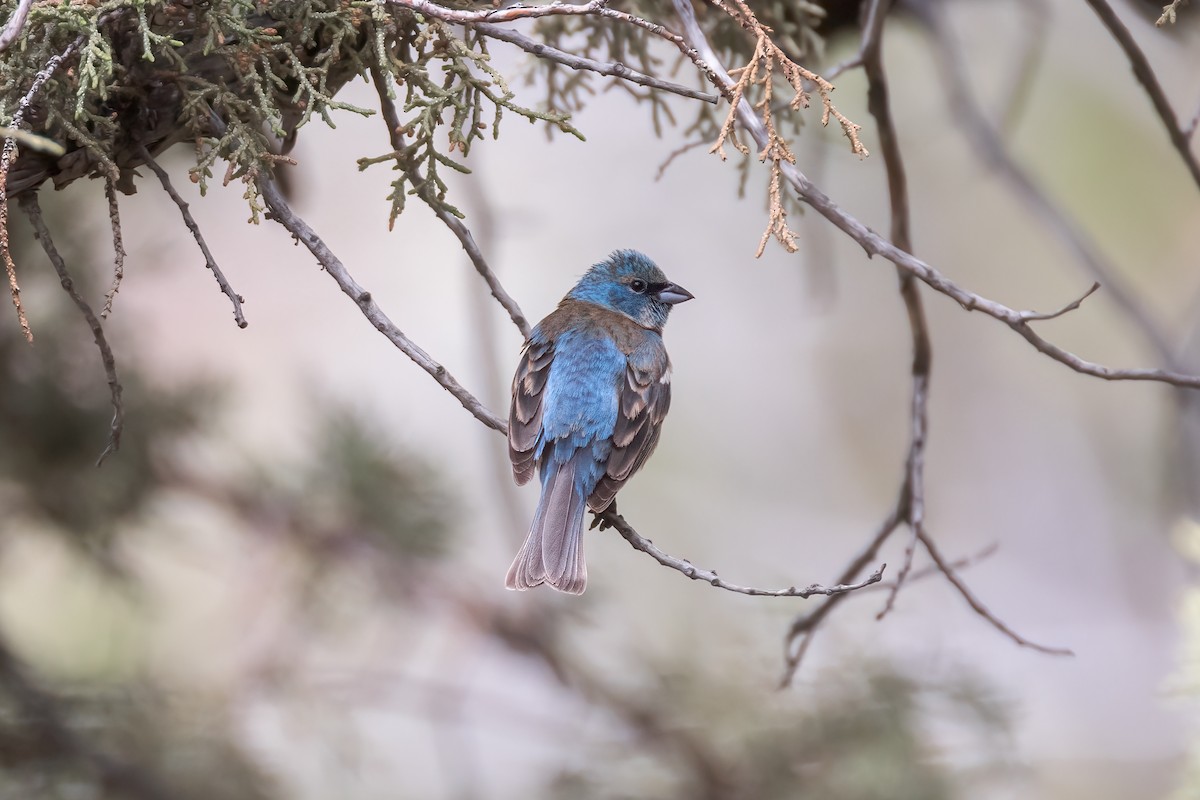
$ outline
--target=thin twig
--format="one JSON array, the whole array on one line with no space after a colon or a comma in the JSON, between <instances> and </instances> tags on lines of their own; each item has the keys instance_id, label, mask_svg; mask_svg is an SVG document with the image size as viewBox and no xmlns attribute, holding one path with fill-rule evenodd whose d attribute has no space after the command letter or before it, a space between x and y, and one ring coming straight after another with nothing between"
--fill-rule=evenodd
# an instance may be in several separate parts
<instances>
[{"instance_id":1,"label":"thin twig","mask_svg":"<svg viewBox=\"0 0 1200 800\"><path fill-rule=\"evenodd\" d=\"M1135 76L1144 88L1165 128L1174 148L1183 160L1196 185L1200 189L1200 164L1191 151L1187 135L1181 129L1175 114L1148 60L1129 31L1106 0L1084 0L1093 10L1124 52L1129 61Z\"/></svg>"},{"instance_id":2,"label":"thin twig","mask_svg":"<svg viewBox=\"0 0 1200 800\"><path fill-rule=\"evenodd\" d=\"M413 186L420 187L418 195L459 240L461 245L479 274L483 277L496 301L504 308L525 339L531 335L531 327L515 299L510 296L488 264L469 229L458 217L448 211L443 204L436 202L430 185L413 165L398 159L399 166L406 171ZM398 153L405 149L400 131L401 125L395 104L389 95L386 80L377 67L371 66L371 74L381 105L381 117L387 126L392 147Z\"/></svg>"},{"instance_id":3,"label":"thin twig","mask_svg":"<svg viewBox=\"0 0 1200 800\"><path fill-rule=\"evenodd\" d=\"M930 537L925 533L921 533L920 540L939 570L954 587L975 612L1003 634L1019 645L1051 655L1073 656L1074 652L1071 649L1041 645L1027 639L1018 634L992 613L969 589L957 574L951 563L945 561Z\"/></svg>"},{"instance_id":4,"label":"thin twig","mask_svg":"<svg viewBox=\"0 0 1200 800\"><path fill-rule=\"evenodd\" d=\"M691 150L709 145L709 142L702 140L699 140L687 143L671 151L663 162L659 166L655 176L655 182L660 181L664 175L666 171L676 159Z\"/></svg>"},{"instance_id":5,"label":"thin twig","mask_svg":"<svg viewBox=\"0 0 1200 800\"><path fill-rule=\"evenodd\" d=\"M16 273L16 267L11 254L9 231L9 219L6 187L8 172L8 162L10 150L6 142L3 158L3 163L0 167L0 260L3 260L10 291L11 301L15 309L23 335L27 342L33 342L33 335L21 299L21 292ZM7 142L12 142L11 137Z\"/></svg>"},{"instance_id":6,"label":"thin twig","mask_svg":"<svg viewBox=\"0 0 1200 800\"><path fill-rule=\"evenodd\" d=\"M231 301L236 323L240 329L248 326L242 308L243 298L231 286L213 256L194 218L190 213L189 204L178 194L170 180L168 174L153 158L145 146L140 146L140 155L144 162L157 176L165 190L179 209L187 227L191 232L205 259L207 268L212 272L221 290Z\"/></svg>"},{"instance_id":7,"label":"thin twig","mask_svg":"<svg viewBox=\"0 0 1200 800\"><path fill-rule=\"evenodd\" d=\"M841 208L792 164L784 163L781 167L782 175L802 200L863 248L869 257L879 255L913 275L936 291L956 301L966 310L976 310L1005 324L1044 355L1081 374L1114 381L1150 381L1190 388L1200 388L1200 376L1159 369L1116 369L1086 360L1044 339L1024 320L1021 312L963 288L930 265L897 247ZM673 0L690 40L714 70L720 72L725 86L733 86L732 82L695 19L694 13L688 0ZM738 120L760 146L766 146L768 138L762 123L748 103L738 105Z\"/></svg>"},{"instance_id":8,"label":"thin twig","mask_svg":"<svg viewBox=\"0 0 1200 800\"><path fill-rule=\"evenodd\" d=\"M961 557L949 563L950 567L956 571L960 571L971 567L989 558L999 550L998 543L993 542L974 554ZM941 575L942 571L935 563L920 568L912 570L906 581L910 584L937 575ZM891 591L896 585L896 580L884 581L864 589L863 594L879 591Z\"/></svg>"},{"instance_id":9,"label":"thin twig","mask_svg":"<svg viewBox=\"0 0 1200 800\"><path fill-rule=\"evenodd\" d=\"M1048 0L1022 0L1018 3L1024 18L1019 41L1021 47L1020 54L1015 60L1016 68L1009 71L1010 79L1002 95L1004 99L999 103L1001 124L1006 134L1012 134L1023 116L1033 89L1049 38L1051 27L1043 22L1049 15Z\"/></svg>"},{"instance_id":10,"label":"thin twig","mask_svg":"<svg viewBox=\"0 0 1200 800\"><path fill-rule=\"evenodd\" d=\"M20 35L24 27L33 4L33 0L18 0L17 7L7 21L3 30L0 34L0 53L6 50Z\"/></svg>"},{"instance_id":11,"label":"thin twig","mask_svg":"<svg viewBox=\"0 0 1200 800\"><path fill-rule=\"evenodd\" d=\"M22 194L20 199L22 206L34 229L35 236L39 241L59 277L62 286L80 311L91 330L99 352L110 391L113 415L110 425L110 437L95 465L100 466L108 455L119 448L123 427L122 387L118 379L114 357L100 321L88 303L76 289L65 262L57 250L42 216L37 191L31 191Z\"/></svg>"},{"instance_id":12,"label":"thin twig","mask_svg":"<svg viewBox=\"0 0 1200 800\"><path fill-rule=\"evenodd\" d=\"M106 295L104 305L100 314L101 319L106 319L111 312L115 296L120 288L124 272L124 261L127 254L123 246L122 230L120 221L119 210L114 183L111 176L105 175L105 193L109 211L110 224L112 232L114 251L114 267L113 280L109 291Z\"/></svg>"},{"instance_id":13,"label":"thin twig","mask_svg":"<svg viewBox=\"0 0 1200 800\"><path fill-rule=\"evenodd\" d=\"M1100 289L1101 285L1098 281L1093 283L1091 287L1075 300L1054 311L1038 313L1034 312L1024 312L1023 316L1026 321L1042 321L1054 319L1064 315L1079 308L1082 303L1095 292Z\"/></svg>"},{"instance_id":14,"label":"thin twig","mask_svg":"<svg viewBox=\"0 0 1200 800\"><path fill-rule=\"evenodd\" d=\"M33 336L20 297L20 289L16 278L15 265L11 256L8 228L9 212L7 181L10 169L16 157L16 136L5 136L2 152L0 150L0 260L4 261L12 301L26 342L33 342ZM24 122L25 115L42 87L58 69L64 60L72 56L85 41L85 37L81 34L61 53L50 58L21 99L8 127L14 131L19 131ZM96 24L102 24L112 12L107 12Z\"/></svg>"},{"instance_id":15,"label":"thin twig","mask_svg":"<svg viewBox=\"0 0 1200 800\"><path fill-rule=\"evenodd\" d=\"M836 596L864 588L880 581L887 565L882 563L868 578L856 583L840 582L836 585L828 587L818 584L812 584L804 588L790 587L778 590L767 590L733 584L719 577L715 572L696 567L688 561L665 553L631 527L622 516L610 508L598 514L599 518L614 528L636 549L646 553L663 565L679 572L691 579L705 582L717 588L740 594L755 596L808 598L815 595Z\"/></svg>"},{"instance_id":16,"label":"thin twig","mask_svg":"<svg viewBox=\"0 0 1200 800\"><path fill-rule=\"evenodd\" d=\"M876 619L881 619L892 610L899 592L912 569L917 540L924 526L924 467L928 425L928 396L932 362L932 347L926 318L916 279L897 267L900 294L906 309L912 343L910 421L910 440L902 486L907 495L901 501L911 535L904 551L904 559L895 583ZM868 109L876 121L888 185L891 214L891 240L902 250L912 252L910 203L908 198L906 170L890 103L890 93L883 61L883 26L892 0L872 0L868 10L861 49L864 70L868 81Z\"/></svg>"},{"instance_id":17,"label":"thin twig","mask_svg":"<svg viewBox=\"0 0 1200 800\"><path fill-rule=\"evenodd\" d=\"M307 248L344 293L351 297L362 313L389 341L425 371L462 404L464 408L486 426L500 432L506 432L507 428L505 421L490 411L463 387L447 370L407 337L375 302L371 294L352 277L344 265L312 228L295 214L272 178L264 172L257 176L257 186L270 212L271 218L289 231L296 240Z\"/></svg>"},{"instance_id":18,"label":"thin twig","mask_svg":"<svg viewBox=\"0 0 1200 800\"><path fill-rule=\"evenodd\" d=\"M550 16L600 16L642 28L651 34L671 43L709 78L727 100L732 96L721 85L715 74L694 48L688 45L683 37L670 31L663 26L624 12L608 8L609 0L594 0L578 5L555 2L543 5L527 6L517 5L502 9L492 9L476 11L451 9L425 0L385 0L388 4L409 9L428 17L461 24L500 23L523 19L533 19Z\"/></svg>"},{"instance_id":19,"label":"thin twig","mask_svg":"<svg viewBox=\"0 0 1200 800\"><path fill-rule=\"evenodd\" d=\"M572 69L592 71L601 75L615 77L636 84L717 105L720 99L719 95L707 93L639 72L619 62L601 62L560 50L526 36L520 32L488 23L477 23L473 27L480 34L516 45L534 56L559 63Z\"/></svg>"},{"instance_id":20,"label":"thin twig","mask_svg":"<svg viewBox=\"0 0 1200 800\"><path fill-rule=\"evenodd\" d=\"M812 611L793 620L785 637L784 646L784 671L778 688L787 688L791 683L808 649L813 633L827 616L849 595L839 593L821 603ZM908 495L904 490L892 512L882 523L872 538L856 557L852 559L837 579L839 585L851 582L875 559L881 547L903 521L905 511L903 505Z\"/></svg>"},{"instance_id":21,"label":"thin twig","mask_svg":"<svg viewBox=\"0 0 1200 800\"><path fill-rule=\"evenodd\" d=\"M1130 318L1158 355L1162 364L1172 370L1182 371L1167 333L1161 326L1158 315L1150 313L1121 278L1121 270L1107 260L1103 254L1035 181L1030 173L1015 160L995 126L988 118L967 81L966 60L938 2L914 2L910 0L909 7L924 23L932 38L932 53L937 62L951 114L981 161L1005 181L1032 218L1045 225L1054 233L1090 277L1104 287L1106 296ZM1021 320L1027 322L1044 316L1030 310L1017 314ZM1072 310L1071 303L1064 310Z\"/></svg>"}]
</instances>

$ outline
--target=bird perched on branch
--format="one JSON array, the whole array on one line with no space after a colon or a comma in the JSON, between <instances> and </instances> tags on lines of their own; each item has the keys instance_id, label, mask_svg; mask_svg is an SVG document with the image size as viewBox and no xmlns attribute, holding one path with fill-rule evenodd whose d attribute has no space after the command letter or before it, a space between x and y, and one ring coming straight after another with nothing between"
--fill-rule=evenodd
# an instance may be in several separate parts
<instances>
[{"instance_id":1,"label":"bird perched on branch","mask_svg":"<svg viewBox=\"0 0 1200 800\"><path fill-rule=\"evenodd\" d=\"M552 313L539 323L528 338L514 379L509 424L509 454L517 484L524 485L538 468L543 489L528 535L507 574L506 587L521 591L544 583L562 592L583 593L587 579L582 540L584 511L587 507L598 513L612 506L617 492L655 449L670 402L671 367L661 334L672 306L693 298L690 292L671 282L645 254L621 249L588 270Z\"/></svg>"}]
</instances>

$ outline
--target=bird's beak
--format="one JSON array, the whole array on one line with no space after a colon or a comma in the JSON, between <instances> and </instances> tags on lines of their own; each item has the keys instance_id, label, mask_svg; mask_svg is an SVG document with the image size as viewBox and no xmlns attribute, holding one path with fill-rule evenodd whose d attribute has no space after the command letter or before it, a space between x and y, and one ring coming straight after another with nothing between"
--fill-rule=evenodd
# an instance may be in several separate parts
<instances>
[{"instance_id":1,"label":"bird's beak","mask_svg":"<svg viewBox=\"0 0 1200 800\"><path fill-rule=\"evenodd\" d=\"M672 305L678 304L694 298L694 295L684 288L673 283L668 283L656 292L655 296L662 302Z\"/></svg>"}]
</instances>

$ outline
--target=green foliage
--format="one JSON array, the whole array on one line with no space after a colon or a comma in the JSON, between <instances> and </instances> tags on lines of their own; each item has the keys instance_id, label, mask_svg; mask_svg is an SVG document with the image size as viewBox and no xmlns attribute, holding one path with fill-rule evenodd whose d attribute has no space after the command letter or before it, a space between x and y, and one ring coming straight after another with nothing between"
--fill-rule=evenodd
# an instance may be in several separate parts
<instances>
[{"instance_id":1,"label":"green foliage","mask_svg":"<svg viewBox=\"0 0 1200 800\"><path fill-rule=\"evenodd\" d=\"M38 4L20 42L0 56L0 124L10 124L22 98L48 60L77 43L77 62L56 71L38 96L32 120L34 131L67 144L67 155L22 154L8 185L16 193L52 176L58 186L84 176L107 176L129 191L132 185L131 166L139 163L142 146L156 153L177 142L193 141L198 157L191 178L205 188L219 158L230 163L222 180L244 179L251 188L253 177L279 160L281 147L315 116L334 127L333 112L376 113L335 99L339 91L353 79L377 72L389 81L388 95L400 98L402 148L361 164L396 161L401 171L392 195L393 217L403 210L405 196L416 193L433 203L443 203L446 190L439 169L466 170L458 160L488 129L496 136L503 110L578 135L566 114L533 110L518 104L504 77L492 67L484 39L386 3L339 0L210 0L111 0L98 4ZM246 194L257 219L259 207L252 187ZM4 0L2 7L13 8L16 0ZM414 168L425 174L414 181Z\"/></svg>"}]
</instances>

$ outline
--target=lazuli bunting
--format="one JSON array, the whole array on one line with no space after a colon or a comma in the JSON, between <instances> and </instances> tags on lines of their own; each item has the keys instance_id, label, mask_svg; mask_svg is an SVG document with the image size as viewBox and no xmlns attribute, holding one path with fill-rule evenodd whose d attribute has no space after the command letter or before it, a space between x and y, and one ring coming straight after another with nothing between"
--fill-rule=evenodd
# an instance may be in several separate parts
<instances>
[{"instance_id":1,"label":"lazuli bunting","mask_svg":"<svg viewBox=\"0 0 1200 800\"><path fill-rule=\"evenodd\" d=\"M507 574L506 588L524 590L544 583L563 592L582 594L588 581L582 542L584 510L599 512L609 507L622 486L645 462L657 444L663 419L669 409L671 367L661 334L672 306L693 298L691 293L670 281L650 259L636 251L622 249L589 270L553 311L532 330L514 378L509 423L509 454L517 484L526 484L538 467L542 487L540 500L528 535Z\"/></svg>"}]
</instances>

